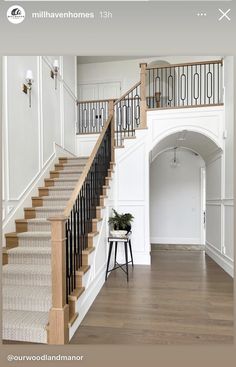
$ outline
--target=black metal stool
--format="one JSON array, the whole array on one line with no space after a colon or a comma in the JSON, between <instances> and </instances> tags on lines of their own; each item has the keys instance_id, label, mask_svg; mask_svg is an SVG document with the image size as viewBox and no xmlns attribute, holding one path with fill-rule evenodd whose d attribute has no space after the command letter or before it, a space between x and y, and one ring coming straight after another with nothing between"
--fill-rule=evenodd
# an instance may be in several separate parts
<instances>
[{"instance_id":1,"label":"black metal stool","mask_svg":"<svg viewBox=\"0 0 236 367\"><path fill-rule=\"evenodd\" d=\"M131 234L127 234L126 236L120 238L118 237L109 237L108 240L109 248L107 264L105 280L107 280L108 273L119 268L120 268L126 273L127 277L127 282L129 281L129 277L128 264L132 262L132 267L134 266L133 262L133 258L131 242ZM120 242L124 244L125 256L125 264L121 264L117 263L116 259L117 255L117 248L118 242ZM109 268L110 260L114 241L115 243L115 257L114 266L113 268L109 270ZM128 245L129 247L130 254L131 258L131 261L128 261ZM124 266L126 266L126 270L125 271Z\"/></svg>"}]
</instances>

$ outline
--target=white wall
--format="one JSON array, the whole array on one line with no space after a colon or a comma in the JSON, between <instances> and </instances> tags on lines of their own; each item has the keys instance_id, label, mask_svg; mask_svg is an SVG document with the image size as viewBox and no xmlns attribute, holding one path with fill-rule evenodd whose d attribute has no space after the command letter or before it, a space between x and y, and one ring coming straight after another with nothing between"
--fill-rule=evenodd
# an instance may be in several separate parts
<instances>
[{"instance_id":1,"label":"white wall","mask_svg":"<svg viewBox=\"0 0 236 367\"><path fill-rule=\"evenodd\" d=\"M215 142L218 147L223 147L222 133L224 126L224 107L207 107L205 108L191 108L172 110L151 111L147 113L147 120L148 130L136 130L136 139L132 140L125 140L125 149L117 149L115 158L116 164L116 188L115 192L116 202L116 208L122 212L131 212L135 218L133 225L133 249L135 262L141 264L146 264L150 263L150 235L149 226L150 220L149 205L151 198L149 190L150 186L149 181L149 157L150 153L163 139L171 134L185 130L199 133L204 135Z\"/></svg>"},{"instance_id":2,"label":"white wall","mask_svg":"<svg viewBox=\"0 0 236 367\"><path fill-rule=\"evenodd\" d=\"M221 266L230 274L233 276L234 242L234 228L233 224L234 216L234 196L233 192L234 154L234 144L233 140L234 132L234 99L233 76L234 72L233 63L233 57L228 56L224 58L224 62L225 108L225 123L226 137L224 141L223 154L213 156L207 161L206 176L206 182L207 186L206 199L207 203L206 210L206 219L208 223L206 233L206 252Z\"/></svg>"},{"instance_id":3,"label":"white wall","mask_svg":"<svg viewBox=\"0 0 236 367\"><path fill-rule=\"evenodd\" d=\"M139 64L143 62L149 63L155 61L164 60L172 64L199 61L219 59L222 57L218 56L208 56L210 57L202 56L164 56L160 57L145 58L138 59L121 61L89 63L85 64L78 64L78 85L87 85L86 95L88 99L94 99L98 98L94 94L94 89L92 86L89 91L89 85L115 82L119 82L121 87L121 95L125 93L129 89L136 83L140 80L140 71ZM114 98L114 95L111 95L110 98Z\"/></svg>"},{"instance_id":4,"label":"white wall","mask_svg":"<svg viewBox=\"0 0 236 367\"><path fill-rule=\"evenodd\" d=\"M170 163L173 158L173 149L164 152L157 156L151 164L150 169L150 235L151 243L184 244L201 244L201 234L202 226L201 221L202 217L201 212L201 169L206 165L200 156L195 156L194 153L188 150L178 149L176 154L181 166L175 168L171 167Z\"/></svg>"},{"instance_id":5,"label":"white wall","mask_svg":"<svg viewBox=\"0 0 236 367\"><path fill-rule=\"evenodd\" d=\"M10 220L11 212L16 207L23 196L30 188L54 152L54 142L75 153L75 129L76 115L75 102L72 97L76 92L76 58L72 56L61 57L57 56L8 56L4 59L3 74L3 133L2 137L3 153L3 225ZM29 107L28 96L22 92L22 85L25 81L25 74L28 69L33 70L34 80L32 91L32 108ZM60 62L60 73L57 90L55 90L54 81L50 76L50 66L56 57Z\"/></svg>"}]
</instances>

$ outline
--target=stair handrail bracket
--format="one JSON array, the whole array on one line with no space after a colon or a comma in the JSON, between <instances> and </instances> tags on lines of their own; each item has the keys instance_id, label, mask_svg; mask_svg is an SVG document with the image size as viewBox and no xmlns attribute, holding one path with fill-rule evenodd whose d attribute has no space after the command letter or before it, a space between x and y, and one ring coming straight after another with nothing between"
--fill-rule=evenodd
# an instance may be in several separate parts
<instances>
[{"instance_id":1,"label":"stair handrail bracket","mask_svg":"<svg viewBox=\"0 0 236 367\"><path fill-rule=\"evenodd\" d=\"M79 277L86 267L83 261L83 253L90 247L89 234L93 233L93 219L96 219L104 186L110 170L114 161L114 135L113 102L110 100L108 110L109 116L106 122L80 177L62 214L48 219L51 223L52 267L52 307L49 314L49 324L48 328L49 332L49 344L66 344L69 340L69 327L70 321L76 318L75 307L71 305L71 294L81 287Z\"/></svg>"}]
</instances>

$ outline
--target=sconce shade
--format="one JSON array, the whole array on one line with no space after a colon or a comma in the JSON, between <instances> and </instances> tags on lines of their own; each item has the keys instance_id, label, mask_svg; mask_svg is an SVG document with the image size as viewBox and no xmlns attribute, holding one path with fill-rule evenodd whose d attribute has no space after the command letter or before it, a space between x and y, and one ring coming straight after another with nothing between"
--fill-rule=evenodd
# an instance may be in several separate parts
<instances>
[{"instance_id":1,"label":"sconce shade","mask_svg":"<svg viewBox=\"0 0 236 367\"><path fill-rule=\"evenodd\" d=\"M30 81L28 80L33 81L33 74L32 70L27 70L26 75L26 80L28 81Z\"/></svg>"},{"instance_id":2,"label":"sconce shade","mask_svg":"<svg viewBox=\"0 0 236 367\"><path fill-rule=\"evenodd\" d=\"M59 62L56 58L53 63L53 67L55 68L59 68Z\"/></svg>"}]
</instances>

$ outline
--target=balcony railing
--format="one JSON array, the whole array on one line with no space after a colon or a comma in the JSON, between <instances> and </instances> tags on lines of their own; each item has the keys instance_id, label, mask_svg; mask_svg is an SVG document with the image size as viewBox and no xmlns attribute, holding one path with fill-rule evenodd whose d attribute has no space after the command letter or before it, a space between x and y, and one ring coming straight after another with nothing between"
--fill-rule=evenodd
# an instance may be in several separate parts
<instances>
[{"instance_id":1,"label":"balcony railing","mask_svg":"<svg viewBox=\"0 0 236 367\"><path fill-rule=\"evenodd\" d=\"M109 114L109 102L113 102L113 100L107 100L102 100L84 101L78 102L78 117L77 134L93 134L100 133L102 130L106 121L107 121Z\"/></svg>"},{"instance_id":2,"label":"balcony railing","mask_svg":"<svg viewBox=\"0 0 236 367\"><path fill-rule=\"evenodd\" d=\"M188 107L193 107L213 105L218 105L222 103L222 60L217 60L215 61L190 63L164 66L159 67L155 66L146 68L146 96L147 108L165 108Z\"/></svg>"},{"instance_id":3,"label":"balcony railing","mask_svg":"<svg viewBox=\"0 0 236 367\"><path fill-rule=\"evenodd\" d=\"M223 104L223 60L208 61L162 66L153 65L149 67L144 63L140 64L140 81L133 86L130 90L117 100L112 99L108 100L84 101L78 103L78 119L77 134L91 134L100 133L109 115L114 113L115 137L116 146L122 146L124 138L134 137L136 129L142 128L146 128L146 111L150 109L163 109L210 106L219 105Z\"/></svg>"}]
</instances>

